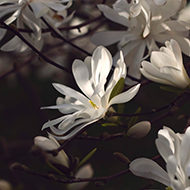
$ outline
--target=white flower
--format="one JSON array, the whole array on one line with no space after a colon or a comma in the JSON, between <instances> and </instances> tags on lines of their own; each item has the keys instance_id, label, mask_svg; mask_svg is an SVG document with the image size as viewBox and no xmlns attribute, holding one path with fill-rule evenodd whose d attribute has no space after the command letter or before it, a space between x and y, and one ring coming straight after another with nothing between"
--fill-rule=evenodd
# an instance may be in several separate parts
<instances>
[{"instance_id":1,"label":"white flower","mask_svg":"<svg viewBox=\"0 0 190 190\"><path fill-rule=\"evenodd\" d=\"M190 3L188 3L186 7L179 12L178 19L179 20L183 21L189 24L190 26Z\"/></svg>"},{"instance_id":2,"label":"white flower","mask_svg":"<svg viewBox=\"0 0 190 190\"><path fill-rule=\"evenodd\" d=\"M34 143L35 145L40 147L42 149L46 151L49 151L57 149L60 147L59 143L57 142L55 138L50 135L49 134L49 139L45 137L41 136L38 136L34 138ZM69 159L65 152L63 150L59 151L59 152L57 156L53 156L53 155L48 153L48 155L47 153L48 159L51 163L58 164L65 166L65 167L69 168Z\"/></svg>"},{"instance_id":3,"label":"white flower","mask_svg":"<svg viewBox=\"0 0 190 190\"><path fill-rule=\"evenodd\" d=\"M65 22L63 18L66 18L65 20L68 20L67 15L66 9L71 6L73 0L4 0L0 2L0 20L6 18L4 22L8 25L15 22L17 28L26 28L26 26L34 32L29 34L25 33L22 33L23 37L25 38L33 45L38 49L41 49L43 44L42 33L42 28L44 24L40 18L44 17L51 25L56 27L64 22ZM1 50L6 51L12 51L14 50L22 52L26 50L29 47L16 36L14 36L11 40L4 44L1 48ZM4 37L6 33L6 29L0 29L0 41ZM61 18L62 22L61 20L56 18Z\"/></svg>"},{"instance_id":4,"label":"white flower","mask_svg":"<svg viewBox=\"0 0 190 190\"><path fill-rule=\"evenodd\" d=\"M112 66L112 57L109 51L105 47L99 46L93 53L92 57L87 57L84 62L80 60L76 60L73 62L72 69L75 80L77 84L83 93L83 94L75 90L64 85L58 84L52 84L61 94L65 95L65 98L57 98L57 106L44 107L50 109L59 109L60 113L67 114L61 117L51 121L49 121L43 125L42 130L49 127L55 135L59 135L55 137L58 139L67 139L71 137L88 125L97 121L104 117L109 107L114 104L124 103L129 101L135 96L138 91L140 84L133 87L127 91L119 94L110 99L110 96L114 87L121 78L125 79L126 73L126 67L124 62L122 52L120 58L117 63L113 74L108 84L106 84L107 78ZM53 126L59 124L57 129Z\"/></svg>"},{"instance_id":5,"label":"white flower","mask_svg":"<svg viewBox=\"0 0 190 190\"><path fill-rule=\"evenodd\" d=\"M92 37L92 42L97 45L102 45L107 46L118 42L118 49L123 51L124 56L127 61L128 73L131 76L139 80L141 76L139 69L140 67L140 63L143 58L143 56L147 57L152 50L158 50L158 45L157 47L156 42L163 43L167 40L174 39L178 42L182 50L186 55L190 55L190 42L187 38L189 32L189 28L185 23L178 20L171 20L170 18L180 10L184 5L187 1L171 0L164 1L144 0L139 1L137 0L131 1L131 3L125 0L117 0L115 4L113 4L113 9L107 6L102 4L98 5L99 10L102 11L105 16L112 21L127 27L127 30L113 31L105 31L97 33ZM131 84L132 80L127 79L126 83ZM119 56L119 52L115 56L115 60L117 60ZM148 50L148 54L144 55L146 47Z\"/></svg>"},{"instance_id":6,"label":"white flower","mask_svg":"<svg viewBox=\"0 0 190 190\"><path fill-rule=\"evenodd\" d=\"M76 178L90 178L92 177L94 172L90 164L87 164L83 166L76 172L75 177ZM78 183L73 183L68 185L68 189L71 190L80 190L84 188L84 187L88 185L89 182L82 182Z\"/></svg>"},{"instance_id":7,"label":"white flower","mask_svg":"<svg viewBox=\"0 0 190 190\"><path fill-rule=\"evenodd\" d=\"M143 61L142 64L141 73L147 78L152 81L165 84L184 89L190 84L190 80L183 65L181 50L178 44L173 38L170 42L168 41L165 42L166 47L162 47L161 46L160 51L153 51L150 58L151 62Z\"/></svg>"},{"instance_id":8,"label":"white flower","mask_svg":"<svg viewBox=\"0 0 190 190\"><path fill-rule=\"evenodd\" d=\"M158 150L160 154L166 162L166 168L167 172L160 167L157 163L149 159L145 158L140 158L135 160L131 162L130 167L131 172L136 175L142 177L155 180L167 186L172 188L174 190L190 190L190 182L189 178L190 174L190 159L189 155L190 151L190 127L188 127L184 135L179 134L175 134L170 128L165 127L158 132L158 139L156 139L156 145Z\"/></svg>"}]
</instances>

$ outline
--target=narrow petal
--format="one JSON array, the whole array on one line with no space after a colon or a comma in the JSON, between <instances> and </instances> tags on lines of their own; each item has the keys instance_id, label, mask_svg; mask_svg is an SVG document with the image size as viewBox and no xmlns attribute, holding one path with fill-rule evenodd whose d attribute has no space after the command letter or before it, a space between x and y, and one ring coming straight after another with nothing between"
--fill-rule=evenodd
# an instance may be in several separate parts
<instances>
[{"instance_id":1,"label":"narrow petal","mask_svg":"<svg viewBox=\"0 0 190 190\"><path fill-rule=\"evenodd\" d=\"M77 91L76 91L73 89L61 84L55 83L53 85L55 89L61 93L61 94L77 99L81 102L85 104L85 105L89 105L90 108L89 101L84 95L83 95Z\"/></svg>"},{"instance_id":2,"label":"narrow petal","mask_svg":"<svg viewBox=\"0 0 190 190\"><path fill-rule=\"evenodd\" d=\"M137 93L140 87L140 84L137 85L131 88L127 91L120 94L114 97L110 100L109 105L110 106L114 104L118 104L125 103L131 100Z\"/></svg>"}]
</instances>

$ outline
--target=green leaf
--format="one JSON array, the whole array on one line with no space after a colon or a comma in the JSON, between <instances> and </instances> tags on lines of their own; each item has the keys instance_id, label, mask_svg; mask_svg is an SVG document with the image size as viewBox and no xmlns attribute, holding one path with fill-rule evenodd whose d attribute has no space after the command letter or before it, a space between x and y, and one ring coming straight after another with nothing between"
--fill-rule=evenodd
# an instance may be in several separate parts
<instances>
[{"instance_id":1,"label":"green leaf","mask_svg":"<svg viewBox=\"0 0 190 190\"><path fill-rule=\"evenodd\" d=\"M138 119L139 116L134 116L130 118L128 125L128 129L133 126L133 125L137 123ZM137 114L141 112L141 107L140 107L136 110L135 114Z\"/></svg>"},{"instance_id":2,"label":"green leaf","mask_svg":"<svg viewBox=\"0 0 190 190\"><path fill-rule=\"evenodd\" d=\"M186 91L187 90L180 89L175 87L167 86L160 86L160 89L165 91L179 94Z\"/></svg>"},{"instance_id":3,"label":"green leaf","mask_svg":"<svg viewBox=\"0 0 190 190\"><path fill-rule=\"evenodd\" d=\"M96 152L97 148L94 149L86 156L81 160L77 166L76 165L75 171L82 165L90 159L94 154Z\"/></svg>"},{"instance_id":4,"label":"green leaf","mask_svg":"<svg viewBox=\"0 0 190 190\"><path fill-rule=\"evenodd\" d=\"M102 126L105 127L114 126L118 126L118 124L116 123L103 123Z\"/></svg>"},{"instance_id":5,"label":"green leaf","mask_svg":"<svg viewBox=\"0 0 190 190\"><path fill-rule=\"evenodd\" d=\"M60 170L55 167L49 162L47 162L47 165L61 175L64 175Z\"/></svg>"},{"instance_id":6,"label":"green leaf","mask_svg":"<svg viewBox=\"0 0 190 190\"><path fill-rule=\"evenodd\" d=\"M125 79L123 78L121 78L114 87L110 95L109 100L109 101L114 97L122 92L124 87Z\"/></svg>"}]
</instances>

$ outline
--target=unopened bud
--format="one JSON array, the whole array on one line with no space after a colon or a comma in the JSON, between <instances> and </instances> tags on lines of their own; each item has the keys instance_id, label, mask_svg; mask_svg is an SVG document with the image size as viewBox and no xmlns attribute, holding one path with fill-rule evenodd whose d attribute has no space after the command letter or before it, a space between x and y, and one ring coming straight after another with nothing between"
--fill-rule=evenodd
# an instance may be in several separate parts
<instances>
[{"instance_id":1,"label":"unopened bud","mask_svg":"<svg viewBox=\"0 0 190 190\"><path fill-rule=\"evenodd\" d=\"M115 152L114 155L115 158L119 161L125 164L129 164L130 162L130 160L123 154L119 152Z\"/></svg>"},{"instance_id":2,"label":"unopened bud","mask_svg":"<svg viewBox=\"0 0 190 190\"><path fill-rule=\"evenodd\" d=\"M127 132L127 136L133 138L141 138L147 135L149 132L151 128L151 123L147 121L142 121L138 123L137 123L130 128Z\"/></svg>"},{"instance_id":3,"label":"unopened bud","mask_svg":"<svg viewBox=\"0 0 190 190\"><path fill-rule=\"evenodd\" d=\"M105 140L109 138L110 136L110 134L106 132L105 132L101 134L100 138L103 140Z\"/></svg>"},{"instance_id":4,"label":"unopened bud","mask_svg":"<svg viewBox=\"0 0 190 190\"><path fill-rule=\"evenodd\" d=\"M12 186L11 185L8 181L4 180L1 179L0 182L0 190L12 190Z\"/></svg>"},{"instance_id":5,"label":"unopened bud","mask_svg":"<svg viewBox=\"0 0 190 190\"><path fill-rule=\"evenodd\" d=\"M55 175L51 174L49 174L48 177L52 180L57 181L57 179Z\"/></svg>"},{"instance_id":6,"label":"unopened bud","mask_svg":"<svg viewBox=\"0 0 190 190\"><path fill-rule=\"evenodd\" d=\"M25 171L30 169L26 166L16 162L14 163L10 166L11 171L12 170L16 170Z\"/></svg>"},{"instance_id":7,"label":"unopened bud","mask_svg":"<svg viewBox=\"0 0 190 190\"><path fill-rule=\"evenodd\" d=\"M102 187L106 184L103 182L95 182L95 186L98 187Z\"/></svg>"}]
</instances>

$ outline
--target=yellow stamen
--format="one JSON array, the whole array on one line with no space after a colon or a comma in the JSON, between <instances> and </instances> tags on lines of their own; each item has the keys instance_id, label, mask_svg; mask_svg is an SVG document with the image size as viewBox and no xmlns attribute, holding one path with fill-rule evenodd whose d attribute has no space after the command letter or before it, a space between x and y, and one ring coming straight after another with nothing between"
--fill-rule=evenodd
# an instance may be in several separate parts
<instances>
[{"instance_id":1,"label":"yellow stamen","mask_svg":"<svg viewBox=\"0 0 190 190\"><path fill-rule=\"evenodd\" d=\"M93 101L89 100L90 103L94 109L99 109L99 108Z\"/></svg>"},{"instance_id":2,"label":"yellow stamen","mask_svg":"<svg viewBox=\"0 0 190 190\"><path fill-rule=\"evenodd\" d=\"M174 190L170 187L166 187L166 190Z\"/></svg>"}]
</instances>

